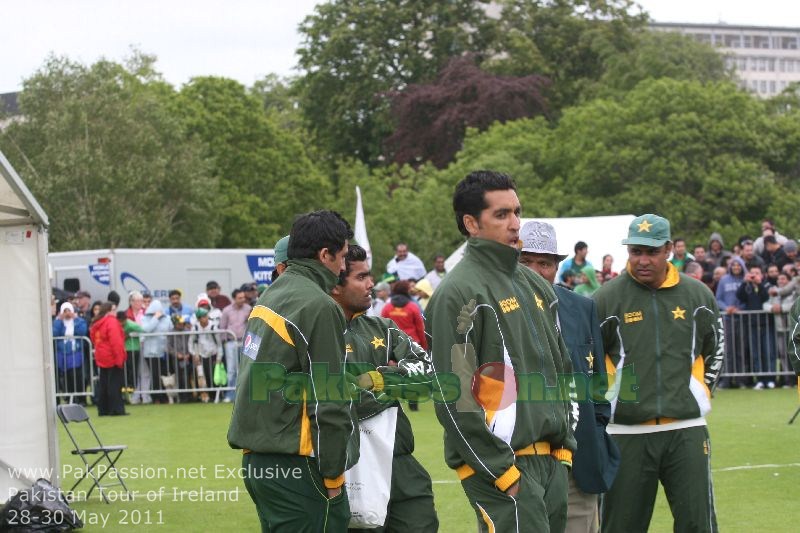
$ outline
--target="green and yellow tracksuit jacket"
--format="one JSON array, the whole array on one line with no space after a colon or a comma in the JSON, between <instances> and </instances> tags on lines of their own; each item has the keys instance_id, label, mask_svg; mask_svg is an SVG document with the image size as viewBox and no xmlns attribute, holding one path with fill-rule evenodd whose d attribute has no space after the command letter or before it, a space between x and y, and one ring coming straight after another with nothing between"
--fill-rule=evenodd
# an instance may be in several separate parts
<instances>
[{"instance_id":1,"label":"green and yellow tracksuit jacket","mask_svg":"<svg viewBox=\"0 0 800 533\"><path fill-rule=\"evenodd\" d=\"M250 452L293 454L316 457L321 475L327 488L336 488L344 483L344 471L358 461L358 435L351 395L343 378L345 318L338 304L330 297L329 292L337 282L337 277L315 259L289 260L287 270L259 298L249 317L243 343L236 395L228 437L229 446Z\"/></svg>"},{"instance_id":2,"label":"green and yellow tracksuit jacket","mask_svg":"<svg viewBox=\"0 0 800 533\"><path fill-rule=\"evenodd\" d=\"M568 388L558 376L568 374L571 368L568 352L556 328L556 299L551 285L537 274L518 264L519 252L514 248L489 240L469 238L463 259L445 278L434 293L426 310L426 329L431 336L436 385L442 395L436 406L437 417L444 428L445 457L447 465L456 470L461 480L476 473L504 492L521 477L515 465L515 455L550 454L565 462L570 461L575 448ZM461 391L458 401L452 401L449 386L457 373ZM463 321L463 309L473 299L477 304L467 324ZM458 370L474 356L474 363L468 368L482 368L470 376ZM479 402L468 399L470 377Z\"/></svg>"},{"instance_id":3,"label":"green and yellow tracksuit jacket","mask_svg":"<svg viewBox=\"0 0 800 533\"><path fill-rule=\"evenodd\" d=\"M405 333L390 319L370 316L361 313L354 316L347 325L345 336L348 366L351 374L359 374L377 367L390 365L392 361L400 364L406 369L413 369L414 375L423 376L430 374L432 368L430 357L426 351ZM405 395L411 388L418 389L414 383L430 379L418 380L411 376L406 380L395 380L394 386L390 386L378 393L366 391L362 392L360 401L355 405L359 421L373 417L389 407L399 406L398 399ZM414 438L410 422L403 410L399 408L395 436L394 455L412 454L414 450ZM424 394L429 393L431 387L423 385L420 390ZM364 364L364 368L355 370L349 365L357 365ZM402 381L409 381L408 387L403 386Z\"/></svg>"},{"instance_id":4,"label":"green and yellow tracksuit jacket","mask_svg":"<svg viewBox=\"0 0 800 533\"><path fill-rule=\"evenodd\" d=\"M787 343L787 352L788 358L796 374L800 377L800 318L800 299L798 299L793 306L790 312L789 319L789 333Z\"/></svg>"},{"instance_id":5,"label":"green and yellow tracksuit jacket","mask_svg":"<svg viewBox=\"0 0 800 533\"><path fill-rule=\"evenodd\" d=\"M724 336L722 322L714 295L700 282L679 272L672 264L667 263L667 277L659 289L652 289L636 280L629 270L604 285L594 294L606 353L606 367L609 375L612 415L609 433L646 433L706 424L704 417L711 409L710 396L721 371L724 355Z\"/></svg>"}]
</instances>

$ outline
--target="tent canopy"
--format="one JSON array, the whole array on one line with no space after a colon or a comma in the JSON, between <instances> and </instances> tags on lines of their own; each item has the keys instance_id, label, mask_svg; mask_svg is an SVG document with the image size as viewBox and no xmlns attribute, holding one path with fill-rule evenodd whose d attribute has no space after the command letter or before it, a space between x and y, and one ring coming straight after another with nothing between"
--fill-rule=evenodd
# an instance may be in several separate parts
<instances>
[{"instance_id":1,"label":"tent canopy","mask_svg":"<svg viewBox=\"0 0 800 533\"><path fill-rule=\"evenodd\" d=\"M4 281L5 298L14 305L0 306L0 336L3 348L0 352L0 366L3 370L4 383L0 390L0 404L5 407L0 421L0 502L5 502L17 491L27 488L37 477L45 477L58 484L54 470L58 461L55 413L54 366L49 308L49 295L47 269L47 216L5 157L0 152L0 278Z\"/></svg>"}]
</instances>

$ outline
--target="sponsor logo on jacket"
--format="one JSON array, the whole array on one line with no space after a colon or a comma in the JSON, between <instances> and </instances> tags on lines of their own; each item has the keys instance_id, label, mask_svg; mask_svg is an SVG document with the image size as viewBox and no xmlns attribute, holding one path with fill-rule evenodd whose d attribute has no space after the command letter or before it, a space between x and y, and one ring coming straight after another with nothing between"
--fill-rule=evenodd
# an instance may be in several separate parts
<instances>
[{"instance_id":1,"label":"sponsor logo on jacket","mask_svg":"<svg viewBox=\"0 0 800 533\"><path fill-rule=\"evenodd\" d=\"M626 324L641 321L643 320L643 314L641 310L637 311L628 312L624 313L624 321Z\"/></svg>"},{"instance_id":2,"label":"sponsor logo on jacket","mask_svg":"<svg viewBox=\"0 0 800 533\"><path fill-rule=\"evenodd\" d=\"M498 302L503 313L508 313L516 310L520 308L520 306L516 298L517 297L512 297L501 300Z\"/></svg>"}]
</instances>

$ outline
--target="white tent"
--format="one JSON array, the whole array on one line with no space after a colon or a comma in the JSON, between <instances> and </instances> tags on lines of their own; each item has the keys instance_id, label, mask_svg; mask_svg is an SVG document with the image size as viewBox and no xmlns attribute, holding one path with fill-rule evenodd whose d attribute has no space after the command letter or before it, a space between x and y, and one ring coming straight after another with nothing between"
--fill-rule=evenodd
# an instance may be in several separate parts
<instances>
[{"instance_id":1,"label":"white tent","mask_svg":"<svg viewBox=\"0 0 800 533\"><path fill-rule=\"evenodd\" d=\"M618 272L625 268L627 260L627 248L620 243L627 235L628 228L635 215L617 215L613 216L578 217L572 218L525 218L521 220L521 226L529 221L534 220L550 223L555 229L559 253L570 257L574 255L574 245L579 241L587 242L588 252L587 259L598 270L602 268L602 257L607 254L611 254L614 260L612 267L614 271ZM445 260L445 268L449 271L458 263L463 255L466 243L464 243Z\"/></svg>"},{"instance_id":2,"label":"white tent","mask_svg":"<svg viewBox=\"0 0 800 533\"><path fill-rule=\"evenodd\" d=\"M46 257L48 248L47 216L5 157L0 152L0 277L3 281L4 305L0 306L0 367L2 383L0 387L0 503L7 501L15 491L29 487L37 477L49 478L57 484L56 475L47 475L56 469L58 462L57 433L55 414L54 364L49 311L49 293Z\"/></svg>"}]
</instances>

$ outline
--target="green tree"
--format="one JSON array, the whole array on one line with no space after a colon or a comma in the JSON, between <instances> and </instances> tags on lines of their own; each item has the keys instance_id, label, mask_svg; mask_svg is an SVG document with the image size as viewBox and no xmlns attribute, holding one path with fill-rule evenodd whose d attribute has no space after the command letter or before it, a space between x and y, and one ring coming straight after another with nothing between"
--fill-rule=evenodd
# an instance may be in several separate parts
<instances>
[{"instance_id":1,"label":"green tree","mask_svg":"<svg viewBox=\"0 0 800 533\"><path fill-rule=\"evenodd\" d=\"M299 27L303 40L298 50L300 67L306 72L299 81L302 114L316 141L325 151L336 156L353 157L370 164L376 164L382 151L380 142L394 130L387 114L388 105L380 95L390 90L400 90L409 84L431 81L450 58L466 52L485 52L492 39L493 22L486 14L487 0L455 0L444 2L432 2L424 0L334 0L319 4Z\"/></svg>"},{"instance_id":2,"label":"green tree","mask_svg":"<svg viewBox=\"0 0 800 533\"><path fill-rule=\"evenodd\" d=\"M212 77L193 78L181 91L179 108L190 133L205 143L214 162L213 172L220 180L220 194L215 208L222 216L220 245L226 247L271 246L289 230L296 214L325 206L331 199L331 181L322 174L308 156L302 134L279 126L275 117L268 116L259 97L248 92L244 86L234 80Z\"/></svg>"},{"instance_id":3,"label":"green tree","mask_svg":"<svg viewBox=\"0 0 800 533\"><path fill-rule=\"evenodd\" d=\"M664 79L644 81L620 100L600 99L567 109L554 129L541 119L526 119L492 127L485 133L468 135L465 146L450 169L443 171L443 179L455 179L451 174L490 165L517 177L525 216L579 216L655 212L670 218L675 232L703 242L712 230L720 230L729 242L740 235L757 231L760 218L768 215L781 223L781 229L793 234L800 229L794 214L800 198L776 162L796 144L781 144L778 137L800 140L800 121L781 119L779 128L767 117L764 103L729 83L702 84L697 82Z\"/></svg>"},{"instance_id":4,"label":"green tree","mask_svg":"<svg viewBox=\"0 0 800 533\"><path fill-rule=\"evenodd\" d=\"M604 95L613 94L623 94L631 90L640 82L646 79L668 78L680 80L694 80L702 82L733 81L732 73L726 68L723 56L711 46L697 41L689 36L669 32L643 31L637 34L632 48L609 56L605 60L605 70L599 81L599 92Z\"/></svg>"},{"instance_id":5,"label":"green tree","mask_svg":"<svg viewBox=\"0 0 800 533\"><path fill-rule=\"evenodd\" d=\"M24 120L15 122L0 134L0 146L42 204L51 219L50 242L53 250L62 250L113 247L193 247L213 244L219 234L216 213L212 208L217 186L200 143L188 139L181 122L171 110L174 93L154 69L155 58L135 52L125 65L103 60L88 66L64 58L50 57L38 71L24 82L20 102Z\"/></svg>"},{"instance_id":6,"label":"green tree","mask_svg":"<svg viewBox=\"0 0 800 533\"><path fill-rule=\"evenodd\" d=\"M552 81L549 93L551 109L560 109L581 102L605 73L605 59L635 47L635 35L646 27L647 16L643 13L633 13L635 5L632 0L503 0L496 45L499 54L488 56L486 67L499 73L520 76L535 74L544 76Z\"/></svg>"}]
</instances>

